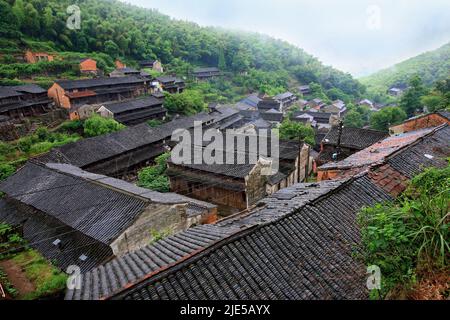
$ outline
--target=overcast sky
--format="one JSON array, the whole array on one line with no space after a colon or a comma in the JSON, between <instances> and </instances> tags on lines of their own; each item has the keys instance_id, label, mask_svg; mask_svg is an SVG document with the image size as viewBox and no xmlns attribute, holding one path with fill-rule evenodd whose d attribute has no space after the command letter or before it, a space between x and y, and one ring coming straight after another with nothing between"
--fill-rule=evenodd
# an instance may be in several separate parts
<instances>
[{"instance_id":1,"label":"overcast sky","mask_svg":"<svg viewBox=\"0 0 450 320\"><path fill-rule=\"evenodd\" d=\"M351 73L355 76L366 75L426 51L435 49L450 41L450 0L444 0L126 0L126 2L144 7L157 9L161 12L178 19L193 21L204 26L219 26L228 28L260 32L289 41L317 57L326 64Z\"/></svg>"}]
</instances>

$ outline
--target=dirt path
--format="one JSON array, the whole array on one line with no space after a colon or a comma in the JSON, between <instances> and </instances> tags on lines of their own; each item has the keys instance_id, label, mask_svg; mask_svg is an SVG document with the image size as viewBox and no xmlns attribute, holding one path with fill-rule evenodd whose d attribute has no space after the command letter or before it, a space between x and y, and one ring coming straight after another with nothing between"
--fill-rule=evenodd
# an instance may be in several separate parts
<instances>
[{"instance_id":1,"label":"dirt path","mask_svg":"<svg viewBox=\"0 0 450 320\"><path fill-rule=\"evenodd\" d=\"M25 274L18 265L11 260L7 260L3 261L0 261L0 268L7 274L9 281L14 287L18 292L18 297L19 299L35 291L35 287L32 282L29 281Z\"/></svg>"}]
</instances>

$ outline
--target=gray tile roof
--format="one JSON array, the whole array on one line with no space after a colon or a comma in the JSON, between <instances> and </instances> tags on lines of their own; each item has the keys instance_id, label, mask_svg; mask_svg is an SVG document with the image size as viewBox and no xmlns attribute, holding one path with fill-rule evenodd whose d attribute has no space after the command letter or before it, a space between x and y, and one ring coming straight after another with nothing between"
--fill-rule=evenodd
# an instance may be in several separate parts
<instances>
[{"instance_id":1,"label":"gray tile roof","mask_svg":"<svg viewBox=\"0 0 450 320\"><path fill-rule=\"evenodd\" d=\"M81 290L67 291L66 299L98 299L102 298L127 299L256 299L367 299L365 267L353 259L354 248L359 241L359 231L356 222L356 213L364 206L392 198L363 175L346 181L330 181L319 184L300 184L287 188L264 200L255 210L244 216L232 217L215 225L201 227L209 230L195 228L168 238L139 251L115 260L84 275Z\"/></svg>"},{"instance_id":2,"label":"gray tile roof","mask_svg":"<svg viewBox=\"0 0 450 320\"><path fill-rule=\"evenodd\" d=\"M141 78L133 76L126 77L101 78L90 79L72 80L57 80L56 83L66 90L79 89L95 88L96 87L116 85L139 84L143 84L145 80Z\"/></svg>"},{"instance_id":3,"label":"gray tile roof","mask_svg":"<svg viewBox=\"0 0 450 320\"><path fill-rule=\"evenodd\" d=\"M83 168L90 165L125 154L139 148L150 146L155 143L170 138L176 129L188 129L194 127L194 121L208 122L213 120L212 116L202 113L194 116L182 118L169 122L157 127L152 128L146 123L127 128L121 131L96 137L85 139L56 148L46 155L40 158L45 162L65 162Z\"/></svg>"},{"instance_id":4,"label":"gray tile roof","mask_svg":"<svg viewBox=\"0 0 450 320\"><path fill-rule=\"evenodd\" d=\"M116 114L124 112L136 110L153 107L162 107L162 102L158 99L152 96L143 98L113 103L104 104L105 107L113 113Z\"/></svg>"},{"instance_id":5,"label":"gray tile roof","mask_svg":"<svg viewBox=\"0 0 450 320\"><path fill-rule=\"evenodd\" d=\"M341 146L344 147L361 150L368 147L381 140L388 136L388 134L384 132L375 130L358 128L344 127L342 131L341 140ZM323 141L324 144L336 146L338 141L339 131L339 127L333 127L325 137Z\"/></svg>"}]
</instances>

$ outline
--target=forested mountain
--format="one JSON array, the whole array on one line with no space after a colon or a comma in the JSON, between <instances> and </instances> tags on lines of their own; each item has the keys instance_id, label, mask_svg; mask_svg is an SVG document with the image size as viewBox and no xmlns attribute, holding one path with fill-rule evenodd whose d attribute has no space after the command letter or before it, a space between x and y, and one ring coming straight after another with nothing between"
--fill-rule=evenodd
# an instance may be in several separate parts
<instances>
[{"instance_id":1,"label":"forested mountain","mask_svg":"<svg viewBox=\"0 0 450 320\"><path fill-rule=\"evenodd\" d=\"M249 90L259 90L271 93L285 89L296 83L307 84L313 82L320 83L325 91L332 89L335 95L357 97L364 91L364 87L350 75L323 65L315 58L289 43L258 34L232 31L208 27L201 27L194 23L175 20L154 10L144 9L119 2L114 0L6 0L0 0L0 52L5 53L23 50L26 47L58 51L105 53L111 57L107 66L113 67L111 61L115 58L121 58L131 62L148 58L158 58L173 72L185 74L195 66L217 66L233 75L232 81L235 87L239 87ZM74 4L81 8L81 30L71 30L66 27L67 7Z\"/></svg>"},{"instance_id":2,"label":"forested mountain","mask_svg":"<svg viewBox=\"0 0 450 320\"><path fill-rule=\"evenodd\" d=\"M447 44L433 51L427 52L397 64L387 69L378 72L370 76L359 79L370 91L375 90L384 92L392 86L406 87L413 76L419 75L423 82L427 87L431 87L436 81L444 80L450 77L450 43Z\"/></svg>"}]
</instances>

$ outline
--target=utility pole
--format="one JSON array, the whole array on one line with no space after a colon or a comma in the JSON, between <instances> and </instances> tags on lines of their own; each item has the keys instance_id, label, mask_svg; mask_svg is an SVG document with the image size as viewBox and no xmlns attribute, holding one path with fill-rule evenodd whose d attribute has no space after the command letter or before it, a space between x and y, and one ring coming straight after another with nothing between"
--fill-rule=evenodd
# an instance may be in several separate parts
<instances>
[{"instance_id":1,"label":"utility pole","mask_svg":"<svg viewBox=\"0 0 450 320\"><path fill-rule=\"evenodd\" d=\"M338 137L336 151L336 162L339 158L340 153L341 155L341 141L343 130L344 124L342 120L340 120L338 126Z\"/></svg>"},{"instance_id":2,"label":"utility pole","mask_svg":"<svg viewBox=\"0 0 450 320\"><path fill-rule=\"evenodd\" d=\"M301 158L303 142L301 138L301 136L299 133L298 138L299 147L298 162L298 183L301 183Z\"/></svg>"}]
</instances>

